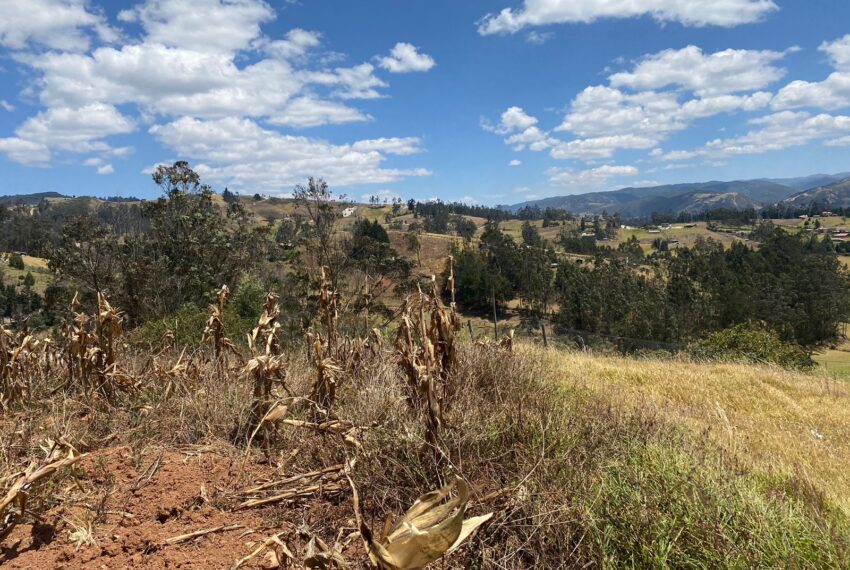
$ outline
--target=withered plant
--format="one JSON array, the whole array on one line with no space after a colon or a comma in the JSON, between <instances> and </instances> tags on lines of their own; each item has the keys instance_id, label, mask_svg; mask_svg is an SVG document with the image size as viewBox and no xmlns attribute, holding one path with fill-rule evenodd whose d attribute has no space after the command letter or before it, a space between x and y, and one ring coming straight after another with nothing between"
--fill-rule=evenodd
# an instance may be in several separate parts
<instances>
[{"instance_id":1,"label":"withered plant","mask_svg":"<svg viewBox=\"0 0 850 570\"><path fill-rule=\"evenodd\" d=\"M452 300L448 311L440 297L436 281L432 278L430 295L419 288L405 300L400 325L397 333L396 344L398 360L406 374L409 390L409 400L415 408L424 411L426 418L426 441L437 453L439 449L438 435L443 422L443 409L448 405L455 392L452 374L458 363L456 335L462 326L455 310L453 273L450 266L449 284Z\"/></svg>"},{"instance_id":2,"label":"withered plant","mask_svg":"<svg viewBox=\"0 0 850 570\"><path fill-rule=\"evenodd\" d=\"M420 569L457 549L478 527L492 517L493 513L474 517L464 520L470 496L468 484L460 478L438 490L427 493L419 497L407 512L394 523L388 517L383 532L383 539L377 540L363 519L359 502L359 494L352 480L348 478L352 491L355 515L359 530L371 562L381 570L413 570ZM457 496L445 502L456 485L459 491Z\"/></svg>"},{"instance_id":3,"label":"withered plant","mask_svg":"<svg viewBox=\"0 0 850 570\"><path fill-rule=\"evenodd\" d=\"M258 427L274 402L272 391L275 384L279 384L286 390L285 382L287 366L281 351L278 335L280 325L277 320L280 315L280 308L277 302L277 295L268 292L266 299L263 312L259 318L257 325L248 336L248 343L251 357L242 370L243 377L251 378L252 384L252 402L250 418L250 427Z\"/></svg>"},{"instance_id":4,"label":"withered plant","mask_svg":"<svg viewBox=\"0 0 850 570\"><path fill-rule=\"evenodd\" d=\"M77 294L71 302L72 318L65 327L65 355L69 371L67 384L70 388L79 390L89 397L99 396L109 402L114 402L118 389L127 389L132 386L131 379L117 363L117 341L123 335L122 318L119 312L109 304L105 294L98 293L97 298L98 306L92 327L90 317L81 311Z\"/></svg>"},{"instance_id":5,"label":"withered plant","mask_svg":"<svg viewBox=\"0 0 850 570\"><path fill-rule=\"evenodd\" d=\"M217 294L217 303L214 305L210 305L210 313L203 332L202 342L208 343L212 345L216 363L220 365L226 365L226 353L230 352L238 356L238 351L231 341L225 334L224 325L223 321L224 317L225 304L230 295L230 289L224 284Z\"/></svg>"},{"instance_id":6,"label":"withered plant","mask_svg":"<svg viewBox=\"0 0 850 570\"><path fill-rule=\"evenodd\" d=\"M320 332L310 335L312 354L311 359L317 370L317 375L311 391L310 399L315 406L316 416L329 417L336 395L337 382L342 371L336 360L338 348L338 292L332 288L331 282L327 278L324 266L321 270L321 276L319 306L321 320L324 325L325 333L324 338Z\"/></svg>"},{"instance_id":7,"label":"withered plant","mask_svg":"<svg viewBox=\"0 0 850 570\"><path fill-rule=\"evenodd\" d=\"M16 334L0 326L0 409L6 409L26 402L30 394L33 383L44 371L48 372L52 361L52 343L48 340L35 339L26 325Z\"/></svg>"}]
</instances>

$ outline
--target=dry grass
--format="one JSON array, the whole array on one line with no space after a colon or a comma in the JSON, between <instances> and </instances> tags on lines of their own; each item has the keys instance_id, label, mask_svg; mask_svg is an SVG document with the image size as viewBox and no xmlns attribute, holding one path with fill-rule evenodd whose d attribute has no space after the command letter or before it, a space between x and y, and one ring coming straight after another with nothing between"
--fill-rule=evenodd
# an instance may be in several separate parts
<instances>
[{"instance_id":1,"label":"dry grass","mask_svg":"<svg viewBox=\"0 0 850 570\"><path fill-rule=\"evenodd\" d=\"M435 275L440 275L445 268L446 258L450 250L452 243L462 243L461 239L451 235L424 233L420 235L421 245L420 255L422 266L414 265L413 272L426 278ZM403 252L416 263L416 252L408 249L405 240L405 233L398 231L389 231L388 233L392 247L398 251Z\"/></svg>"},{"instance_id":2,"label":"dry grass","mask_svg":"<svg viewBox=\"0 0 850 570\"><path fill-rule=\"evenodd\" d=\"M686 427L695 433L706 433L726 449L758 468L804 478L814 484L850 515L850 385L824 375L790 372L775 368L728 364L713 364L594 356L583 353L547 352L549 366L558 379L567 385L587 388L627 409L652 410L668 421Z\"/></svg>"}]
</instances>

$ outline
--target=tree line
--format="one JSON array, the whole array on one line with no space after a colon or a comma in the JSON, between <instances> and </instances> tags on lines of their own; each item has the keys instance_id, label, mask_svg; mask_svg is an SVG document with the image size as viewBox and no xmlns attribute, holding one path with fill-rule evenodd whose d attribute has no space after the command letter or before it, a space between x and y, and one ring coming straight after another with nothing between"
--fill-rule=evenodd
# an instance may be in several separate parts
<instances>
[{"instance_id":1,"label":"tree line","mask_svg":"<svg viewBox=\"0 0 850 570\"><path fill-rule=\"evenodd\" d=\"M693 247L680 247L672 251L659 251L646 258L635 239L603 252L595 251L591 259L582 263L559 256L546 244L517 243L494 224L487 228L480 248L466 246L454 252L458 304L471 311L486 311L495 303L503 307L512 299L519 299L527 315L536 319L546 314L565 329L671 343L687 343L742 323L763 322L784 341L810 347L836 339L840 324L850 318L850 276L836 256L828 237L794 235L769 224L761 228L761 245L756 248L737 242L727 249L718 241L700 237Z\"/></svg>"}]
</instances>

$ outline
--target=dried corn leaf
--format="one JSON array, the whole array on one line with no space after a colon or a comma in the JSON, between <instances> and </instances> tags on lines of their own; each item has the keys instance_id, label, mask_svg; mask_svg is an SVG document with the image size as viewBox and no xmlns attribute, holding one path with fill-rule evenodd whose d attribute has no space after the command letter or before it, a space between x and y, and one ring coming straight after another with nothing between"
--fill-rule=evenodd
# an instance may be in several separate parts
<instances>
[{"instance_id":1,"label":"dried corn leaf","mask_svg":"<svg viewBox=\"0 0 850 570\"><path fill-rule=\"evenodd\" d=\"M381 542L375 541L369 528L360 520L361 531L371 561L384 570L411 570L422 568L454 550L482 524L491 518L492 513L463 521L469 498L469 487L460 477L455 483L421 496L397 523ZM456 484L459 494L453 499L443 502ZM360 519L359 498L354 491L355 513Z\"/></svg>"}]
</instances>

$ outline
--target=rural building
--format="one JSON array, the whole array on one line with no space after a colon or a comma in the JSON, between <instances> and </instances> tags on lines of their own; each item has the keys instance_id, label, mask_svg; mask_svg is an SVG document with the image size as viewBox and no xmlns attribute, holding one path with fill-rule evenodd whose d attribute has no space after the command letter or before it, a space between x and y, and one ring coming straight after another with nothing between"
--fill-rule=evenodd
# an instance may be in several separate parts
<instances>
[{"instance_id":1,"label":"rural building","mask_svg":"<svg viewBox=\"0 0 850 570\"><path fill-rule=\"evenodd\" d=\"M345 219L346 218L353 216L356 212L356 207L349 207L342 210L342 215Z\"/></svg>"}]
</instances>

